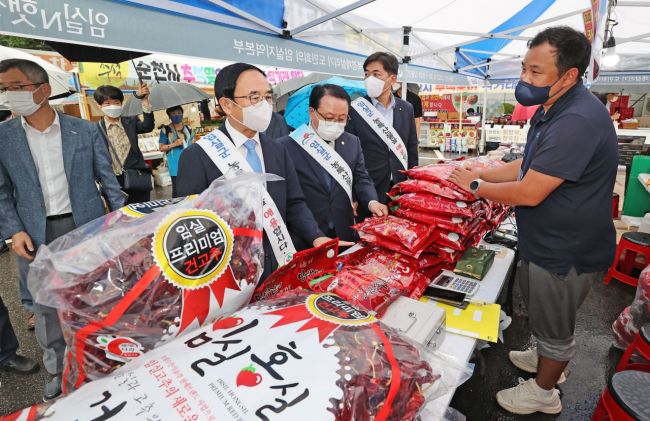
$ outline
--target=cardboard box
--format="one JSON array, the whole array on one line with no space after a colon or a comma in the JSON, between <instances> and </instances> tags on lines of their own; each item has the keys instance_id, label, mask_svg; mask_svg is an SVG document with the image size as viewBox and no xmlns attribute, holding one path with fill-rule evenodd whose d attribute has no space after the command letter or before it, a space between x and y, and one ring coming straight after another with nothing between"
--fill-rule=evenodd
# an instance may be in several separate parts
<instances>
[{"instance_id":1,"label":"cardboard box","mask_svg":"<svg viewBox=\"0 0 650 421\"><path fill-rule=\"evenodd\" d=\"M636 129L639 127L640 123L638 122L621 122L620 124L620 128L623 129Z\"/></svg>"},{"instance_id":2,"label":"cardboard box","mask_svg":"<svg viewBox=\"0 0 650 421\"><path fill-rule=\"evenodd\" d=\"M644 128L650 128L650 116L647 116L643 117L637 117L637 119L639 123L639 127Z\"/></svg>"},{"instance_id":3,"label":"cardboard box","mask_svg":"<svg viewBox=\"0 0 650 421\"><path fill-rule=\"evenodd\" d=\"M446 111L438 111L437 114L437 118L444 121L448 120L449 116L447 115L450 114Z\"/></svg>"}]
</instances>

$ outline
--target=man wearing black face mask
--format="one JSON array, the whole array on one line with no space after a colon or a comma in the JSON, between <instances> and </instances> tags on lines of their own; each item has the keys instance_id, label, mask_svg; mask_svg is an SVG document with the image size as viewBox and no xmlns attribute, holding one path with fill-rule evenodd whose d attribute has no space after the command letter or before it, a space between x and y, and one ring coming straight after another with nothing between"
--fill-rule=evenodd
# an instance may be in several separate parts
<instances>
[{"instance_id":1,"label":"man wearing black face mask","mask_svg":"<svg viewBox=\"0 0 650 421\"><path fill-rule=\"evenodd\" d=\"M510 412L521 414L540 412L555 414L561 412L562 406L555 384L564 380L563 371L575 354L576 345L573 338L577 310L586 297L593 282L600 280L613 259L615 250L615 231L611 216L611 196L616 178L618 158L616 134L604 107L583 85L581 79L591 59L591 47L585 35L567 27L556 27L543 30L532 40L522 65L521 79L515 91L516 99L523 105L541 105L533 117L523 158L497 169L481 171L456 170L451 178L459 186L483 198L516 206L521 261L517 273L524 300L527 306L531 330L537 341L537 348L521 352L512 350L508 356L513 364L525 371L537 373L536 377L497 394L497 402Z\"/></svg>"}]
</instances>

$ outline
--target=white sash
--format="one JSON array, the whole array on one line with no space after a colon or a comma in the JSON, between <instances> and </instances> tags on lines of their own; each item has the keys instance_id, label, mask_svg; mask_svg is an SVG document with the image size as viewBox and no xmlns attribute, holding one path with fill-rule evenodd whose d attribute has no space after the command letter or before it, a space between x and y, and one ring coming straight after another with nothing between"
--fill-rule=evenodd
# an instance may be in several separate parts
<instances>
[{"instance_id":1,"label":"white sash","mask_svg":"<svg viewBox=\"0 0 650 421\"><path fill-rule=\"evenodd\" d=\"M246 160L228 137L222 131L215 129L197 142L207 154L226 178L231 178L242 172L253 172ZM272 247L275 258L280 266L290 261L296 252L287 228L273 200L266 190L264 190L263 201L263 227Z\"/></svg>"},{"instance_id":2,"label":"white sash","mask_svg":"<svg viewBox=\"0 0 650 421\"><path fill-rule=\"evenodd\" d=\"M383 115L368 101L362 97L353 100L351 105L359 114L364 120L383 141L398 159L404 169L408 169L408 157L407 150L403 141L392 125L392 122L387 122Z\"/></svg>"},{"instance_id":3,"label":"white sash","mask_svg":"<svg viewBox=\"0 0 650 421\"><path fill-rule=\"evenodd\" d=\"M330 146L318 136L311 126L304 124L290 134L290 137L310 155L321 167L325 169L340 186L344 189L348 196L352 205L352 195L353 175L351 169L342 157Z\"/></svg>"}]
</instances>

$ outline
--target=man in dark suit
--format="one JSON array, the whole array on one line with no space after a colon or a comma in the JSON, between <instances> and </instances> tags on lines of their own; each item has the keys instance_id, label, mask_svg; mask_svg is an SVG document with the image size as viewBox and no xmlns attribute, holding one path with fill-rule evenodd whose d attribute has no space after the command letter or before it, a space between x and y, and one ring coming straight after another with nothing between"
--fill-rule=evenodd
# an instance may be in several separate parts
<instances>
[{"instance_id":1,"label":"man in dark suit","mask_svg":"<svg viewBox=\"0 0 650 421\"><path fill-rule=\"evenodd\" d=\"M138 134L149 133L155 128L154 116L148 99L149 88L142 83L137 94L138 99L142 97L143 121L136 116L126 117L121 116L124 97L123 93L119 88L108 85L99 86L93 95L95 100L100 107L105 116L99 123L101 131L105 135L113 169L124 192L128 194L127 204L150 201L150 190L136 190L124 188L124 170L135 169L150 175L151 171L146 164L138 143Z\"/></svg>"},{"instance_id":2,"label":"man in dark suit","mask_svg":"<svg viewBox=\"0 0 650 421\"><path fill-rule=\"evenodd\" d=\"M227 119L220 129L233 143L254 172L276 174L285 180L267 182L267 189L291 235L300 239L306 244L317 246L329 240L320 230L312 214L306 204L293 163L285 147L275 140L268 138L263 134L270 122L272 110L270 103L272 99L271 88L263 71L256 67L245 63L235 63L222 69L217 76L215 82L215 95ZM222 175L217 165L198 142L186 148L180 158L177 179L177 191L180 196L200 193L209 186L211 182ZM265 231L264 240L265 261L262 282L278 265L270 240Z\"/></svg>"},{"instance_id":3,"label":"man in dark suit","mask_svg":"<svg viewBox=\"0 0 650 421\"><path fill-rule=\"evenodd\" d=\"M413 107L406 101L394 96L392 92L392 86L396 81L399 66L396 57L388 53L378 52L369 56L364 63L364 70L368 95L366 98L395 130L406 148L408 155L406 168L389 148L386 143L373 129L353 107L346 131L359 137L363 151L367 170L375 185L378 199L382 204L387 202L386 194L390 189L392 185L407 179L400 171L418 165L418 142L415 124ZM361 209L360 214L364 215L365 210Z\"/></svg>"},{"instance_id":4,"label":"man in dark suit","mask_svg":"<svg viewBox=\"0 0 650 421\"><path fill-rule=\"evenodd\" d=\"M29 265L39 247L104 214L104 204L95 181L100 181L109 206L113 211L123 206L123 197L111 168L107 149L96 124L55 112L48 102L51 92L48 75L42 67L28 60L11 59L0 62L0 100L19 117L0 124L0 225L0 238L12 238L12 250L16 253L22 283L28 276ZM61 385L65 344L56 310L38 303L38 279L30 279L29 290L37 300L34 304L36 319L36 337L43 351L43 364L53 378L45 387L44 399L53 399L61 393Z\"/></svg>"},{"instance_id":5,"label":"man in dark suit","mask_svg":"<svg viewBox=\"0 0 650 421\"><path fill-rule=\"evenodd\" d=\"M319 142L324 142L332 148L349 167L352 178L352 198L358 202L358 206L377 216L388 215L387 205L379 203L373 183L366 170L359 138L344 131L348 118L350 98L344 89L337 85L315 85L310 95L309 106L310 125L319 137ZM350 198L343 185L339 184L327 170L290 136L279 139L287 148L293 160L307 204L314 215L320 229L330 237L336 237L346 241L358 241L357 233L349 226L354 224L354 211ZM297 248L306 248L302 245Z\"/></svg>"}]
</instances>

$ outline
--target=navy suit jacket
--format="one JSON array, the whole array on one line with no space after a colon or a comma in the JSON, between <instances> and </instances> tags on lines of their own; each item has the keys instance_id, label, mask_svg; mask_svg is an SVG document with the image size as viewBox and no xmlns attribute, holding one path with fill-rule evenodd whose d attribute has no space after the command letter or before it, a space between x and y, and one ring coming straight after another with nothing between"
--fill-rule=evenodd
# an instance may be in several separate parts
<instances>
[{"instance_id":1,"label":"navy suit jacket","mask_svg":"<svg viewBox=\"0 0 650 421\"><path fill-rule=\"evenodd\" d=\"M106 212L95 181L101 182L104 194L112 211L123 206L124 199L110 163L107 150L97 125L75 117L59 114L60 127L62 140L63 162L68 185L73 217L77 227L103 215ZM0 238L10 238L19 231L26 231L37 247L45 242L46 218L45 203L37 171L20 117L0 124L0 195Z\"/></svg>"},{"instance_id":2,"label":"navy suit jacket","mask_svg":"<svg viewBox=\"0 0 650 421\"><path fill-rule=\"evenodd\" d=\"M266 172L283 177L282 181L267 182L267 191L275 203L292 237L300 239L311 247L314 240L324 235L319 229L315 220L305 201L295 168L286 148L276 140L271 139L260 133L260 140ZM210 185L212 181L222 176L221 172L199 144L193 144L184 150L180 157L177 178L177 195L182 196L201 193ZM277 263L266 234L264 234L264 271L261 280L266 279L271 272L277 268ZM230 138L224 124L220 130Z\"/></svg>"},{"instance_id":3,"label":"navy suit jacket","mask_svg":"<svg viewBox=\"0 0 650 421\"><path fill-rule=\"evenodd\" d=\"M123 165L125 169L135 169L146 170L148 169L138 143L138 134L149 133L155 128L155 122L153 113L143 113L143 120L140 120L137 116L125 117L121 117L121 122L128 137L131 144L131 149ZM100 124L104 134L106 131L105 120L102 118L98 124Z\"/></svg>"},{"instance_id":4,"label":"navy suit jacket","mask_svg":"<svg viewBox=\"0 0 650 421\"><path fill-rule=\"evenodd\" d=\"M405 180L406 176L399 171L402 167L399 161L384 142L352 107L350 113L350 121L345 130L359 137L363 151L367 170L375 185L378 199L381 203L388 203L386 194L391 188L391 173L393 178L393 184ZM413 109L411 104L395 96L395 107L393 111L393 127L400 136L406 147L408 155L408 169L418 165L418 142ZM372 102L368 96L367 101Z\"/></svg>"},{"instance_id":5,"label":"navy suit jacket","mask_svg":"<svg viewBox=\"0 0 650 421\"><path fill-rule=\"evenodd\" d=\"M355 223L352 208L347 193L334 179L330 190L327 186L324 175L324 169L300 146L291 137L287 136L278 140L285 144L294 163L307 204L314 216L321 231L327 232L329 221L333 222L336 234L341 240L350 241L359 241L356 232L349 227ZM335 150L349 166L352 171L353 181L353 199L359 201L359 207L366 209L370 200L377 200L374 185L367 172L359 138L351 134L344 132L335 142ZM310 247L303 244L300 248Z\"/></svg>"}]
</instances>

